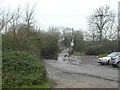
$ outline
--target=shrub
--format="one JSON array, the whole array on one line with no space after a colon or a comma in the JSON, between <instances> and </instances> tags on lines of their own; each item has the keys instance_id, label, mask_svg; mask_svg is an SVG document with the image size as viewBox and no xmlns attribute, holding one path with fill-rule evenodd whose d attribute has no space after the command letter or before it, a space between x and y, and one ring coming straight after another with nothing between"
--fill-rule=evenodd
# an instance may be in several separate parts
<instances>
[{"instance_id":1,"label":"shrub","mask_svg":"<svg viewBox=\"0 0 120 90\"><path fill-rule=\"evenodd\" d=\"M89 46L86 51L85 54L88 55L97 55L101 54L105 52L103 46L104 45L92 45L94 46Z\"/></svg>"},{"instance_id":2,"label":"shrub","mask_svg":"<svg viewBox=\"0 0 120 90\"><path fill-rule=\"evenodd\" d=\"M118 50L120 53L120 38L118 41Z\"/></svg>"},{"instance_id":3,"label":"shrub","mask_svg":"<svg viewBox=\"0 0 120 90\"><path fill-rule=\"evenodd\" d=\"M106 41L101 44L105 47L103 47L106 53L110 53L118 50L118 47L116 46L118 46L116 41Z\"/></svg>"},{"instance_id":4,"label":"shrub","mask_svg":"<svg viewBox=\"0 0 120 90\"><path fill-rule=\"evenodd\" d=\"M50 32L41 32L29 31L29 32L25 30L19 30L16 35L16 38L14 38L12 33L14 32L9 32L2 35L2 50L14 50L23 51L30 52L34 52L38 55L42 57L40 58L52 58L56 57L56 53L57 54L59 50L58 41L58 36L53 33L53 34L48 33Z\"/></svg>"},{"instance_id":5,"label":"shrub","mask_svg":"<svg viewBox=\"0 0 120 90\"><path fill-rule=\"evenodd\" d=\"M3 71L2 77L2 81L3 85L2 83L3 88L13 88L18 86L27 85L36 85L40 84L38 85L45 83L47 80L46 71L44 67L33 54L29 54L23 51L8 51L10 52L4 51L3 54L3 59L2 63L3 63L2 71Z\"/></svg>"},{"instance_id":6,"label":"shrub","mask_svg":"<svg viewBox=\"0 0 120 90\"><path fill-rule=\"evenodd\" d=\"M58 39L55 35L54 37L54 33L53 35L51 34L45 33L45 35L43 37L43 41L41 50L41 54L42 58L44 58L55 59L56 57L57 52L59 52Z\"/></svg>"}]
</instances>

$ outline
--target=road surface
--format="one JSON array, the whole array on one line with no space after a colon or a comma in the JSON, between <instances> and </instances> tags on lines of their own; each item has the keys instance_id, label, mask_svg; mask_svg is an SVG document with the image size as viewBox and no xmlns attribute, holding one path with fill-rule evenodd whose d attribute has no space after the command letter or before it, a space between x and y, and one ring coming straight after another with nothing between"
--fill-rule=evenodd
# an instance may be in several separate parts
<instances>
[{"instance_id":1,"label":"road surface","mask_svg":"<svg viewBox=\"0 0 120 90\"><path fill-rule=\"evenodd\" d=\"M63 57L61 56L62 59L56 60L47 60L49 59L44 60L45 62L45 66L47 70L48 74L48 76L56 82L55 88L118 88L118 70L112 67L113 66L105 65L99 65L97 62L97 60L98 58L94 56L83 56L79 57L77 56ZM59 54L62 55L60 54L65 53L63 52Z\"/></svg>"}]
</instances>

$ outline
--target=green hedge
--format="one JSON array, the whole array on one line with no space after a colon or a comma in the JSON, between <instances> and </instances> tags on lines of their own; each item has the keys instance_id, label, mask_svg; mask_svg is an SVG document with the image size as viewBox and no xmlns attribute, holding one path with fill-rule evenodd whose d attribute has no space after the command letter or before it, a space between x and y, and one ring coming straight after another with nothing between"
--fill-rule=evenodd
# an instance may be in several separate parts
<instances>
[{"instance_id":1,"label":"green hedge","mask_svg":"<svg viewBox=\"0 0 120 90\"><path fill-rule=\"evenodd\" d=\"M85 54L88 55L97 55L105 53L105 51L103 47L103 45L92 45L94 46L89 46L86 51Z\"/></svg>"},{"instance_id":2,"label":"green hedge","mask_svg":"<svg viewBox=\"0 0 120 90\"><path fill-rule=\"evenodd\" d=\"M113 52L118 51L118 43L116 41L104 40L100 43L98 42L92 42L87 44L87 48L85 54L88 55L94 55L104 54L108 53L106 54Z\"/></svg>"},{"instance_id":3,"label":"green hedge","mask_svg":"<svg viewBox=\"0 0 120 90\"><path fill-rule=\"evenodd\" d=\"M3 62L2 73L2 84L3 88L12 88L24 85L39 85L45 83L47 80L46 71L44 67L40 62L36 56L27 53L22 51L12 51L6 52L8 51L3 51L3 57L2 57L3 59L2 64Z\"/></svg>"}]
</instances>

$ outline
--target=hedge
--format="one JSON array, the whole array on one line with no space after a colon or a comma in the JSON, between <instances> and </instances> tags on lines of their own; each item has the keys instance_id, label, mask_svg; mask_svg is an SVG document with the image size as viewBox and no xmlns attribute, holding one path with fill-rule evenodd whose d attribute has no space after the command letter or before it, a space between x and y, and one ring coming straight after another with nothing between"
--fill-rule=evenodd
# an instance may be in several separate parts
<instances>
[{"instance_id":1,"label":"hedge","mask_svg":"<svg viewBox=\"0 0 120 90\"><path fill-rule=\"evenodd\" d=\"M94 46L89 46L86 51L85 54L88 55L96 55L103 54L105 51L103 47L103 45L92 45Z\"/></svg>"},{"instance_id":2,"label":"hedge","mask_svg":"<svg viewBox=\"0 0 120 90\"><path fill-rule=\"evenodd\" d=\"M44 83L48 80L47 79L46 71L44 67L40 62L39 59L34 56L34 55L26 53L27 52L21 51L12 51L6 52L8 51L3 51L3 57L2 57L3 59L2 64L3 62L2 73L2 87L5 88L13 88L24 85L24 86L27 85L39 85Z\"/></svg>"}]
</instances>

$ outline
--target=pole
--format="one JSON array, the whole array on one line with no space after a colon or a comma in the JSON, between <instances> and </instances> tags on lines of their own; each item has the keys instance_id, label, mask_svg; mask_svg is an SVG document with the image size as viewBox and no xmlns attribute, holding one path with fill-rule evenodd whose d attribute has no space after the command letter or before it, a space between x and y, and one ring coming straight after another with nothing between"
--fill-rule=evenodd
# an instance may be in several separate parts
<instances>
[{"instance_id":1,"label":"pole","mask_svg":"<svg viewBox=\"0 0 120 90\"><path fill-rule=\"evenodd\" d=\"M74 37L73 28L71 29L72 33L71 31L72 35L72 38L70 44L70 50L69 51L71 55L73 52L74 41Z\"/></svg>"},{"instance_id":2,"label":"pole","mask_svg":"<svg viewBox=\"0 0 120 90\"><path fill-rule=\"evenodd\" d=\"M118 51L120 51L120 0L118 3L118 40L117 38L118 44Z\"/></svg>"}]
</instances>

